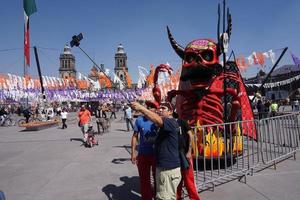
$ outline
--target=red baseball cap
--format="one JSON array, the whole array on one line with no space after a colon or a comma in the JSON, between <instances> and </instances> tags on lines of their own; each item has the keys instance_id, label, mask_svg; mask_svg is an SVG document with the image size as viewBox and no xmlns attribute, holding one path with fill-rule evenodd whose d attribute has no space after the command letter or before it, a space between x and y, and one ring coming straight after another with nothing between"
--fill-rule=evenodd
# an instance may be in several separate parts
<instances>
[{"instance_id":1,"label":"red baseball cap","mask_svg":"<svg viewBox=\"0 0 300 200\"><path fill-rule=\"evenodd\" d=\"M158 109L159 107L159 106L158 102L154 101L149 101L151 100L145 102L145 103L148 109L149 108L153 108Z\"/></svg>"}]
</instances>

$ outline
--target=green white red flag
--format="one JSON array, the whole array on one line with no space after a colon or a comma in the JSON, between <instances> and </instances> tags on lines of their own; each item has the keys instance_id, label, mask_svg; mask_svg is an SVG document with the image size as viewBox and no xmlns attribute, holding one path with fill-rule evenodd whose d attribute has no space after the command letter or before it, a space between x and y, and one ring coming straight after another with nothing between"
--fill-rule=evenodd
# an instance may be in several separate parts
<instances>
[{"instance_id":1,"label":"green white red flag","mask_svg":"<svg viewBox=\"0 0 300 200\"><path fill-rule=\"evenodd\" d=\"M30 44L29 19L30 15L31 15L37 11L36 4L35 5L35 0L23 0L24 16L25 23L24 28L24 48L25 64L28 66L30 66Z\"/></svg>"}]
</instances>

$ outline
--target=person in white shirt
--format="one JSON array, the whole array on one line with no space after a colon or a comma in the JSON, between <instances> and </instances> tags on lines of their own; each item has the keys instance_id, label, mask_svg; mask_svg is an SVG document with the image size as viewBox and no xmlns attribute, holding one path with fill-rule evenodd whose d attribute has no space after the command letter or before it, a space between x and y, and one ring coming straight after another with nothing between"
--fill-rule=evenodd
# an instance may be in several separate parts
<instances>
[{"instance_id":1,"label":"person in white shirt","mask_svg":"<svg viewBox=\"0 0 300 200\"><path fill-rule=\"evenodd\" d=\"M130 108L127 104L124 109L125 117L126 124L127 128L127 132L131 131L130 130L129 124L130 124L133 131L134 128L132 116L132 111L131 106Z\"/></svg>"},{"instance_id":2,"label":"person in white shirt","mask_svg":"<svg viewBox=\"0 0 300 200\"><path fill-rule=\"evenodd\" d=\"M47 119L48 121L52 119L54 116L54 112L52 107L51 107L47 109Z\"/></svg>"},{"instance_id":3,"label":"person in white shirt","mask_svg":"<svg viewBox=\"0 0 300 200\"><path fill-rule=\"evenodd\" d=\"M64 107L61 113L60 112L62 123L62 129L67 128L66 122L68 113Z\"/></svg>"}]
</instances>

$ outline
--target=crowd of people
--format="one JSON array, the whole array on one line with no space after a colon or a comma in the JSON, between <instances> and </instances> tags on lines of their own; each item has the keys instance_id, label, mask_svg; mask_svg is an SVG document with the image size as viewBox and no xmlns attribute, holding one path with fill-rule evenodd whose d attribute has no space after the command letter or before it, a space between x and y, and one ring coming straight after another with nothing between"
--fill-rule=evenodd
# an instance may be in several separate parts
<instances>
[{"instance_id":1,"label":"crowd of people","mask_svg":"<svg viewBox=\"0 0 300 200\"><path fill-rule=\"evenodd\" d=\"M29 123L29 121L48 121L53 120L57 117L60 117L62 122L62 127L63 129L67 128L66 120L67 122L67 116L69 112L77 112L80 108L80 104L73 105L69 104L61 104L54 102L48 105L42 106L38 104L28 104L26 107L26 104L16 103L0 105L0 126L4 122L5 118L10 115L15 115L20 116L15 118L25 117L25 123ZM86 108L94 115L99 108L101 111L101 118L107 118L106 113L111 111L110 119L116 119L116 112L118 109L115 103L106 102L104 103L100 103L98 108L96 108L90 105ZM100 118L99 114L97 118Z\"/></svg>"},{"instance_id":2,"label":"crowd of people","mask_svg":"<svg viewBox=\"0 0 300 200\"><path fill-rule=\"evenodd\" d=\"M7 104L9 105L4 105L0 107L0 115L3 116L3 115L16 114L19 116L24 116L26 119L27 124L28 122L30 117L38 118L41 120L39 121L44 121L53 119L53 117L58 116L60 116L61 110L62 112L62 108L63 107L50 105L46 107L43 107L37 104L38 105L31 105L25 106L21 104ZM67 110L67 108L63 108L65 109L66 112Z\"/></svg>"},{"instance_id":3,"label":"crowd of people","mask_svg":"<svg viewBox=\"0 0 300 200\"><path fill-rule=\"evenodd\" d=\"M129 125L130 125L132 130L133 130L133 117L131 109L125 102L121 102L121 105L117 105L116 103L112 102L104 102L100 103L100 101L97 107L93 107L89 105L82 104L80 109L77 115L78 126L80 127L82 132L84 136L84 142L86 142L86 138L88 127L91 123L92 119L93 114L94 115L96 119L97 129L98 134L102 134L109 131L110 125L110 120L112 120L117 119L116 112L117 112L121 109L124 113L123 117L124 118L119 120L123 120L126 122L127 132L131 130L130 129ZM110 112L110 117L109 115Z\"/></svg>"},{"instance_id":4,"label":"crowd of people","mask_svg":"<svg viewBox=\"0 0 300 200\"><path fill-rule=\"evenodd\" d=\"M283 112L287 111L298 112L299 110L299 102L296 98L294 101L290 102L289 99L281 100L283 101L270 100L266 100L262 98L259 98L256 103L255 107L257 110L259 120L260 119L277 116L279 112L279 108L282 107L281 111ZM292 108L289 110L287 110L286 107L289 106Z\"/></svg>"}]
</instances>

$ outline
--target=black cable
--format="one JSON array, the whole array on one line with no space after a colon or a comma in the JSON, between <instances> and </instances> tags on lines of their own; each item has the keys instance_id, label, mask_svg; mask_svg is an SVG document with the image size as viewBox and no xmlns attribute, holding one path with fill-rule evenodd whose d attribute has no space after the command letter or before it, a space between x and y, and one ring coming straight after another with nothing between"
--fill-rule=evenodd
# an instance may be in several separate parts
<instances>
[{"instance_id":1,"label":"black cable","mask_svg":"<svg viewBox=\"0 0 300 200\"><path fill-rule=\"evenodd\" d=\"M22 49L23 50L25 48L11 48L9 49L0 49L0 52L4 52L17 50L21 50Z\"/></svg>"}]
</instances>

